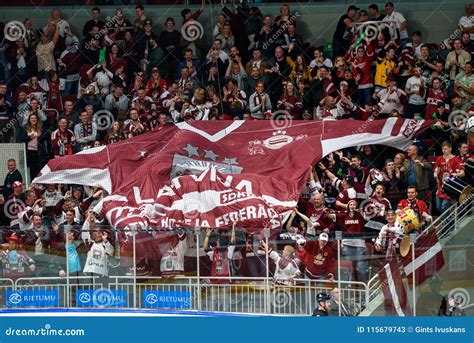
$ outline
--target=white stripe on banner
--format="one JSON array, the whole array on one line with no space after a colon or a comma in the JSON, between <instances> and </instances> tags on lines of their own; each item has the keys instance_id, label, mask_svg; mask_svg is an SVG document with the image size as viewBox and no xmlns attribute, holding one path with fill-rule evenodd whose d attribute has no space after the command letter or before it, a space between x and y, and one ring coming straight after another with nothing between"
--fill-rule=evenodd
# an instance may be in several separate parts
<instances>
[{"instance_id":1,"label":"white stripe on banner","mask_svg":"<svg viewBox=\"0 0 474 343\"><path fill-rule=\"evenodd\" d=\"M101 187L106 190L109 194L112 193L112 183L109 169L88 168L68 169L53 171L46 165L41 171L42 175L34 179L32 182L42 184L40 183L72 184L84 184L84 180L88 180L88 185L92 187Z\"/></svg>"},{"instance_id":2,"label":"white stripe on banner","mask_svg":"<svg viewBox=\"0 0 474 343\"><path fill-rule=\"evenodd\" d=\"M391 271L390 264L386 264L384 267L386 273L389 289L392 297L392 301L399 316L406 316L401 308L400 302L398 296L393 278Z\"/></svg>"},{"instance_id":3,"label":"white stripe on banner","mask_svg":"<svg viewBox=\"0 0 474 343\"><path fill-rule=\"evenodd\" d=\"M234 120L230 125L218 132L212 135L204 131L194 127L185 122L182 122L175 125L182 130L187 130L195 133L208 140L212 142L216 142L220 140L237 129L246 122L243 120Z\"/></svg>"},{"instance_id":4,"label":"white stripe on banner","mask_svg":"<svg viewBox=\"0 0 474 343\"><path fill-rule=\"evenodd\" d=\"M394 147L400 150L406 150L412 143L412 139L407 139L404 135L393 136L389 134L387 135L383 135L379 133L356 133L343 137L327 139L321 141L322 146L323 150L323 156L327 155L331 152L349 147L360 145L366 145L369 141L371 145L372 144L388 145L389 146Z\"/></svg>"},{"instance_id":5,"label":"white stripe on banner","mask_svg":"<svg viewBox=\"0 0 474 343\"><path fill-rule=\"evenodd\" d=\"M409 275L414 271L412 270L416 270L422 266L426 263L432 258L436 256L438 253L442 251L442 249L441 244L438 242L429 249L415 259L415 261L412 261L404 267L404 268L406 275Z\"/></svg>"},{"instance_id":6,"label":"white stripe on banner","mask_svg":"<svg viewBox=\"0 0 474 343\"><path fill-rule=\"evenodd\" d=\"M393 129L398 120L398 118L388 118L382 130L381 134L385 136L386 135L390 136ZM406 119L405 122L406 123L407 123Z\"/></svg>"}]
</instances>

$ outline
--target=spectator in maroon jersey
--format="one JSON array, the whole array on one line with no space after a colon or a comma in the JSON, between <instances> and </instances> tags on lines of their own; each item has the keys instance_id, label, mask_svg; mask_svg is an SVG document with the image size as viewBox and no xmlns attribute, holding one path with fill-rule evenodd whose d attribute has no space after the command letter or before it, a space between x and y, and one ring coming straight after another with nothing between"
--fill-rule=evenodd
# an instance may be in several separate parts
<instances>
[{"instance_id":1,"label":"spectator in maroon jersey","mask_svg":"<svg viewBox=\"0 0 474 343\"><path fill-rule=\"evenodd\" d=\"M441 102L445 103L448 98L447 94L441 89L441 81L438 77L432 79L432 88L429 89L427 93L426 107L425 118L430 120L435 119L439 118L434 118L433 114L437 113L438 103ZM448 108L449 110L449 105Z\"/></svg>"},{"instance_id":2,"label":"spectator in maroon jersey","mask_svg":"<svg viewBox=\"0 0 474 343\"><path fill-rule=\"evenodd\" d=\"M36 268L35 261L26 254L22 247L22 239L14 232L5 239L7 243L0 244L0 259L2 266L2 277L14 280L23 277L35 272Z\"/></svg>"},{"instance_id":3,"label":"spectator in maroon jersey","mask_svg":"<svg viewBox=\"0 0 474 343\"><path fill-rule=\"evenodd\" d=\"M212 284L226 284L230 283L230 279L219 279L219 278L232 276L232 260L235 249L235 224L234 222L230 240L227 232L218 233L217 239L213 245L210 244L210 239L214 229L208 229L206 237L204 241L204 249L212 263L211 272L211 277L215 278L210 280ZM211 310L219 310L222 306L222 311L227 312L229 309L229 300L230 292L228 287L223 287L217 286L211 288Z\"/></svg>"},{"instance_id":4,"label":"spectator in maroon jersey","mask_svg":"<svg viewBox=\"0 0 474 343\"><path fill-rule=\"evenodd\" d=\"M139 114L137 109L131 108L129 116L131 116L129 120L125 122L124 131L124 136L127 138L131 138L138 135L143 133L146 132L146 127L140 122L139 118Z\"/></svg>"},{"instance_id":5,"label":"spectator in maroon jersey","mask_svg":"<svg viewBox=\"0 0 474 343\"><path fill-rule=\"evenodd\" d=\"M354 268L357 281L365 282L367 275L366 275L368 268L368 263L364 256L367 255L366 247L364 239L356 237L365 233L364 224L365 226L365 220L359 210L357 201L349 200L347 210L335 213L333 216L333 220L335 220L336 224L344 233L344 238L342 241L342 248L341 253L346 259L351 260Z\"/></svg>"},{"instance_id":6,"label":"spectator in maroon jersey","mask_svg":"<svg viewBox=\"0 0 474 343\"><path fill-rule=\"evenodd\" d=\"M365 183L369 174L368 169L362 166L362 160L360 155L356 154L351 156L350 164L348 170L348 175L352 177L354 181L353 186L357 193L362 194L360 193L365 193ZM344 159L341 160L344 162Z\"/></svg>"},{"instance_id":7,"label":"spectator in maroon jersey","mask_svg":"<svg viewBox=\"0 0 474 343\"><path fill-rule=\"evenodd\" d=\"M414 211L418 218L420 223L424 222L428 223L432 221L432 217L430 213L429 209L426 203L422 200L417 199L418 195L416 187L417 186L409 185L407 189L407 198L400 201L397 207L396 213L398 214L406 208L410 208Z\"/></svg>"},{"instance_id":8,"label":"spectator in maroon jersey","mask_svg":"<svg viewBox=\"0 0 474 343\"><path fill-rule=\"evenodd\" d=\"M344 176L342 180L337 177L328 169L321 163L319 165L321 169L330 179L332 184L335 188L339 190L339 194L337 198L335 204L338 209L348 209L348 202L351 200L356 199L357 193L353 186L354 185L354 181L353 177L348 175Z\"/></svg>"},{"instance_id":9,"label":"spectator in maroon jersey","mask_svg":"<svg viewBox=\"0 0 474 343\"><path fill-rule=\"evenodd\" d=\"M303 263L305 267L305 274L307 278L317 280L326 280L334 281L334 276L335 260L331 248L328 244L328 234L324 232L319 235L318 241L308 240L302 237L297 240L297 255Z\"/></svg>"},{"instance_id":10,"label":"spectator in maroon jersey","mask_svg":"<svg viewBox=\"0 0 474 343\"><path fill-rule=\"evenodd\" d=\"M371 219L374 219L379 222L385 222L384 218L387 211L391 209L391 204L388 199L384 197L385 193L385 186L382 182L378 182L375 186L374 190L372 194L367 194L370 196L369 201L370 204L373 204L373 213L371 213ZM370 193L371 188L369 185L368 189ZM370 180L370 175L368 179ZM369 181L368 184L371 182Z\"/></svg>"},{"instance_id":11,"label":"spectator in maroon jersey","mask_svg":"<svg viewBox=\"0 0 474 343\"><path fill-rule=\"evenodd\" d=\"M453 200L447 195L442 190L444 183L448 179L455 177L464 177L464 173L462 161L456 156L452 154L452 144L448 141L442 142L442 149L443 155L437 158L436 162L434 166L434 176L438 183L438 188L436 194L436 206L440 213L444 212L453 204Z\"/></svg>"},{"instance_id":12,"label":"spectator in maroon jersey","mask_svg":"<svg viewBox=\"0 0 474 343\"><path fill-rule=\"evenodd\" d=\"M58 129L54 131L51 135L51 139L53 154L56 157L64 156L68 155L72 155L73 151L73 148L76 144L76 138L74 134L71 130L67 129L68 124L68 120L65 118L59 118L58 123Z\"/></svg>"}]
</instances>

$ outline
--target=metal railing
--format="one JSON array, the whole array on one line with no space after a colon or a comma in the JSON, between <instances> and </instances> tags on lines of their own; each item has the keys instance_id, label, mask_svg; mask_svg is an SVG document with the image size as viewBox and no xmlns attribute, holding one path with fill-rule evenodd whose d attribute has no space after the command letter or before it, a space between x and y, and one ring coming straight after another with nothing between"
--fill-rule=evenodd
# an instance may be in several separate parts
<instances>
[{"instance_id":1,"label":"metal railing","mask_svg":"<svg viewBox=\"0 0 474 343\"><path fill-rule=\"evenodd\" d=\"M105 278L79 276L77 277L46 277L20 278L15 281L8 279L0 279L0 293L5 299L3 307L29 307L42 308L63 307L67 308L82 307L104 307L127 308L157 308L175 311L203 311L252 314L297 315L304 316L311 315L316 305L316 294L323 291L328 292L335 286L332 282L325 280L296 279L289 285L272 284L269 278L227 277L195 277L179 276L170 278L139 276L135 278L128 276L112 276ZM360 282L340 281L340 296L350 315L357 315L366 305L368 301L367 284ZM46 302L38 297L35 305L25 305L6 298L7 290L10 297L15 296L29 298L33 296L39 297L46 294L51 297Z\"/></svg>"},{"instance_id":2,"label":"metal railing","mask_svg":"<svg viewBox=\"0 0 474 343\"><path fill-rule=\"evenodd\" d=\"M439 240L442 245L447 237L454 231L458 229L459 222L469 215L473 205L474 194L470 194L463 203L456 202L429 225L416 237L415 242L421 237L426 234L432 229L436 230ZM382 286L378 274L376 274L367 282L368 296L368 301L371 302L382 292Z\"/></svg>"}]
</instances>

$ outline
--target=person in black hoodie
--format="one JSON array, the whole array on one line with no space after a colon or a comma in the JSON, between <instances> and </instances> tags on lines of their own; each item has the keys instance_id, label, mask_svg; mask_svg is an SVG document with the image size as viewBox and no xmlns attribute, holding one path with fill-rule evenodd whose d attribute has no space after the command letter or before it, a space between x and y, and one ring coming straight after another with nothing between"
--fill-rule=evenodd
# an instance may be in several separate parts
<instances>
[{"instance_id":1,"label":"person in black hoodie","mask_svg":"<svg viewBox=\"0 0 474 343\"><path fill-rule=\"evenodd\" d=\"M161 31L158 37L158 42L161 47L165 51L166 55L166 60L167 70L162 70L163 76L165 78L168 80L174 80L177 72L177 68L179 57L181 53L179 47L179 43L181 36L180 32L175 29L175 20L171 17L167 17L165 24L165 29Z\"/></svg>"}]
</instances>

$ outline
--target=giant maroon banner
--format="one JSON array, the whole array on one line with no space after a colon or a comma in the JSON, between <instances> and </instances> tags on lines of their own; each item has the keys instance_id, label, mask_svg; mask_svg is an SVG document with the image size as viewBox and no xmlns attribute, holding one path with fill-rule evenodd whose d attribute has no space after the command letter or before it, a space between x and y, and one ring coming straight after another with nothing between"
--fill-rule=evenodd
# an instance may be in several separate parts
<instances>
[{"instance_id":1,"label":"giant maroon banner","mask_svg":"<svg viewBox=\"0 0 474 343\"><path fill-rule=\"evenodd\" d=\"M168 126L157 132L151 132L120 142L84 151L78 154L51 160L34 182L39 183L67 183L102 187L110 194L96 206L95 211L105 218L116 228L125 228L133 226L166 228L179 226L194 227L230 227L233 221L239 221L239 227L279 226L284 214L295 206L308 174L309 166L314 164L330 152L352 146L368 144L382 144L404 149L410 144L414 136L430 126L431 122L391 118L365 122L352 120L298 121L286 123L285 127L278 127L279 122L267 121L198 121Z\"/></svg>"}]
</instances>

